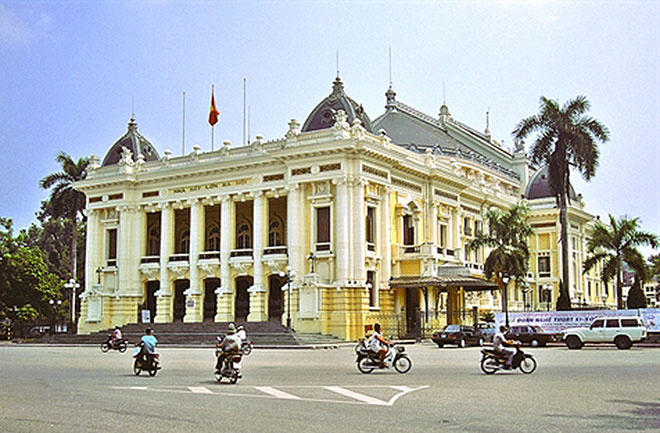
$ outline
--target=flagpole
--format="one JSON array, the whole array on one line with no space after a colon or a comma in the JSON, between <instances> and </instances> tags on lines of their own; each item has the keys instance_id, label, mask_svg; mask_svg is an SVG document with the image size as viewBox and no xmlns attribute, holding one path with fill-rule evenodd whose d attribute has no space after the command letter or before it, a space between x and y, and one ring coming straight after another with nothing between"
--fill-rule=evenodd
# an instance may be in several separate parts
<instances>
[{"instance_id":1,"label":"flagpole","mask_svg":"<svg viewBox=\"0 0 660 433\"><path fill-rule=\"evenodd\" d=\"M214 125L212 125L212 129L211 151L214 151ZM214 95L214 85L212 85L212 95Z\"/></svg>"},{"instance_id":2,"label":"flagpole","mask_svg":"<svg viewBox=\"0 0 660 433\"><path fill-rule=\"evenodd\" d=\"M246 79L244 76L243 81L243 145L247 145L246 136L246 124L247 118L246 120L247 115L246 106L246 91L247 93L246 84Z\"/></svg>"},{"instance_id":3,"label":"flagpole","mask_svg":"<svg viewBox=\"0 0 660 433\"><path fill-rule=\"evenodd\" d=\"M185 153L185 99L186 93L187 92L183 91L182 100L182 155L186 154Z\"/></svg>"}]
</instances>

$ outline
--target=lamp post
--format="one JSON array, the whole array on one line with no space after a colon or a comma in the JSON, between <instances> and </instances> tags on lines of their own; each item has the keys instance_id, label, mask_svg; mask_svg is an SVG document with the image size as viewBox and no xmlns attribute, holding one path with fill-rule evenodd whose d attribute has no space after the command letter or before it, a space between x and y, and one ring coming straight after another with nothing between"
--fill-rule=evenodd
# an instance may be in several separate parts
<instances>
[{"instance_id":1,"label":"lamp post","mask_svg":"<svg viewBox=\"0 0 660 433\"><path fill-rule=\"evenodd\" d=\"M64 287L71 290L71 328L72 333L76 323L75 317L76 299L76 291L80 286L75 280L74 278L71 278L68 283L64 283Z\"/></svg>"},{"instance_id":2,"label":"lamp post","mask_svg":"<svg viewBox=\"0 0 660 433\"><path fill-rule=\"evenodd\" d=\"M280 277L287 277L287 315L286 324L287 330L291 331L291 283L292 279L295 279L296 275L295 271L293 270L291 266L286 266L286 274L282 271L278 272Z\"/></svg>"},{"instance_id":3,"label":"lamp post","mask_svg":"<svg viewBox=\"0 0 660 433\"><path fill-rule=\"evenodd\" d=\"M528 294L530 291L531 290L527 287L523 287L522 289L523 297L523 311L529 311L528 300Z\"/></svg>"},{"instance_id":4,"label":"lamp post","mask_svg":"<svg viewBox=\"0 0 660 433\"><path fill-rule=\"evenodd\" d=\"M545 301L546 303L548 313L550 309L551 295L551 286L546 284L546 285L541 286L543 287L543 292Z\"/></svg>"},{"instance_id":5,"label":"lamp post","mask_svg":"<svg viewBox=\"0 0 660 433\"><path fill-rule=\"evenodd\" d=\"M505 325L508 329L509 325L508 306L508 292L507 294L508 288L509 277L506 273L502 276L503 290L502 296L503 300L503 305L502 307L505 314Z\"/></svg>"},{"instance_id":6,"label":"lamp post","mask_svg":"<svg viewBox=\"0 0 660 433\"><path fill-rule=\"evenodd\" d=\"M104 270L100 267L99 266L96 270L97 276L97 284L101 285L99 284L101 283L100 281L101 275L103 271Z\"/></svg>"},{"instance_id":7,"label":"lamp post","mask_svg":"<svg viewBox=\"0 0 660 433\"><path fill-rule=\"evenodd\" d=\"M311 261L311 272L309 273L314 274L315 272L315 264L316 256L315 256L313 251L312 251L307 259Z\"/></svg>"}]
</instances>

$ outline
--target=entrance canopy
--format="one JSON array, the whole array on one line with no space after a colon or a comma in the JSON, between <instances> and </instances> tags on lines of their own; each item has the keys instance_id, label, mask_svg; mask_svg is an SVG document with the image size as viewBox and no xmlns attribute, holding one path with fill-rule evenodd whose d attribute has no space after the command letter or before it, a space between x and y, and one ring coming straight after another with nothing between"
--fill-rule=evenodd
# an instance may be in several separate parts
<instances>
[{"instance_id":1,"label":"entrance canopy","mask_svg":"<svg viewBox=\"0 0 660 433\"><path fill-rule=\"evenodd\" d=\"M439 266L437 276L407 276L395 277L390 279L390 288L408 288L433 287L441 290L446 290L450 287L463 287L465 291L486 291L495 290L498 288L497 284L484 279L472 276L468 268L461 266Z\"/></svg>"}]
</instances>

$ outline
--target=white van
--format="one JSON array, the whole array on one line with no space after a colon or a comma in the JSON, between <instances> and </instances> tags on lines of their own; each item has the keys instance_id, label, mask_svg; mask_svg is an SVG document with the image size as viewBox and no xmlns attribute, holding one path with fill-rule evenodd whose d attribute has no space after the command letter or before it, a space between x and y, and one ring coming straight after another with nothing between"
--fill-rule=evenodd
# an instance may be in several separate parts
<instances>
[{"instance_id":1,"label":"white van","mask_svg":"<svg viewBox=\"0 0 660 433\"><path fill-rule=\"evenodd\" d=\"M602 317L594 320L588 328L570 328L563 331L563 340L569 349L580 349L585 343L614 343L618 349L628 349L632 347L633 343L641 341L647 337L647 331L645 325L640 317Z\"/></svg>"}]
</instances>

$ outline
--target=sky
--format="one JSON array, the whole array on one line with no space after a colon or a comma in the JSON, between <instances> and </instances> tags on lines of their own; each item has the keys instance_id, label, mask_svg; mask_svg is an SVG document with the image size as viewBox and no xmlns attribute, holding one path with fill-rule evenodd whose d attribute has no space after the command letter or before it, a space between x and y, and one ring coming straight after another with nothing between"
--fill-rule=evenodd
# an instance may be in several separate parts
<instances>
[{"instance_id":1,"label":"sky","mask_svg":"<svg viewBox=\"0 0 660 433\"><path fill-rule=\"evenodd\" d=\"M227 139L236 147L243 142L244 84L245 78L250 138L262 133L266 140L282 138L292 117L303 122L314 106L330 93L338 69L348 94L363 105L371 120L383 113L390 76L398 100L436 118L444 101L455 119L483 131L488 110L492 135L508 147L514 144L510 133L521 119L537 113L541 95L562 102L584 94L592 104L589 114L609 127L610 141L600 146L600 160L596 175L588 184L573 172L572 184L585 198L586 208L591 214L640 217L642 230L660 233L660 1L613 1L194 1L2 0L0 8L0 216L13 218L16 230L29 226L48 191L39 188L39 179L60 169L54 158L61 150L76 158L97 155L101 160L111 145L123 134L133 112L140 132L153 143L161 155L168 148L177 156L197 143L205 150L211 149L211 129L207 121L212 85L221 118L215 129L215 148ZM183 91L185 95L185 136L184 131Z\"/></svg>"}]
</instances>

